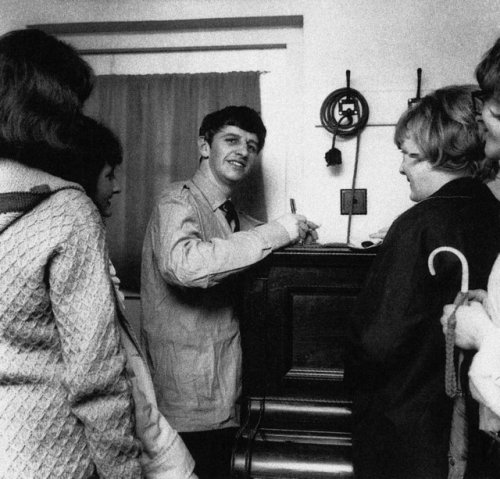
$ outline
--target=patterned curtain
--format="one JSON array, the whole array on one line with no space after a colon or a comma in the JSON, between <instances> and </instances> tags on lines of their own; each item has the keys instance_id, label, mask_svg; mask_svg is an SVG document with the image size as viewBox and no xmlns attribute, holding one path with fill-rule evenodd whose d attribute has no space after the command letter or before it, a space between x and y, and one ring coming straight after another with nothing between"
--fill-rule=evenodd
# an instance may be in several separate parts
<instances>
[{"instance_id":1,"label":"patterned curtain","mask_svg":"<svg viewBox=\"0 0 500 479\"><path fill-rule=\"evenodd\" d=\"M119 176L122 192L113 199L113 216L107 220L107 225L110 253L124 288L135 291L139 290L141 255L143 237L152 208L158 195L168 182L190 178L200 162L197 146L198 127L206 114L229 105L246 105L260 111L260 93L259 72L232 72L226 73L140 75L112 75L98 76L93 93L86 105L86 113L101 121L111 128L121 140L124 152L124 160L120 168ZM238 200L239 206L260 219L265 219L265 200L263 196L262 169L258 166L240 194Z\"/></svg>"}]
</instances>

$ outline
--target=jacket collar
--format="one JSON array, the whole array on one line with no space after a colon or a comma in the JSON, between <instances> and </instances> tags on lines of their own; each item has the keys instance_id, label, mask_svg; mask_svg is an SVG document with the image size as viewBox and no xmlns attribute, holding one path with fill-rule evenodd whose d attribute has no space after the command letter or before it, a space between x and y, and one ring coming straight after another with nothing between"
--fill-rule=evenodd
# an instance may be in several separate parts
<instances>
[{"instance_id":1,"label":"jacket collar","mask_svg":"<svg viewBox=\"0 0 500 479\"><path fill-rule=\"evenodd\" d=\"M463 177L461 178L455 179L447 183L429 197L429 198L452 197L466 197L470 198L490 193L494 199L493 195L490 191L481 181L471 177Z\"/></svg>"},{"instance_id":2,"label":"jacket collar","mask_svg":"<svg viewBox=\"0 0 500 479\"><path fill-rule=\"evenodd\" d=\"M30 167L9 159L2 159L0 161L0 193L25 192L25 193L32 192L54 192L67 187L83 190L81 186L77 184L52 175L41 170Z\"/></svg>"},{"instance_id":3,"label":"jacket collar","mask_svg":"<svg viewBox=\"0 0 500 479\"><path fill-rule=\"evenodd\" d=\"M202 163L196 172L191 181L196 187L207 201L211 207L213 211L216 211L228 198L220 188L213 180L210 176L208 171L208 167Z\"/></svg>"},{"instance_id":4,"label":"jacket collar","mask_svg":"<svg viewBox=\"0 0 500 479\"><path fill-rule=\"evenodd\" d=\"M51 175L40 170L28 167L15 161L7 159L0 159L0 232L26 213L31 210L53 193L62 189L73 188L83 190L81 186L76 184Z\"/></svg>"}]
</instances>

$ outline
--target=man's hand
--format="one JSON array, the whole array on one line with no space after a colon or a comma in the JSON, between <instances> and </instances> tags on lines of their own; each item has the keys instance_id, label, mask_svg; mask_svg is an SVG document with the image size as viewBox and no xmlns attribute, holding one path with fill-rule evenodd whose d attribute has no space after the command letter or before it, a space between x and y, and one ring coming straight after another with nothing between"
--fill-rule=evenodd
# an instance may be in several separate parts
<instances>
[{"instance_id":1,"label":"man's hand","mask_svg":"<svg viewBox=\"0 0 500 479\"><path fill-rule=\"evenodd\" d=\"M276 220L278 223L286 229L290 237L291 243L295 243L301 240L305 244L309 244L314 242L319 238L316 230L319 226L313 222L307 220L305 216L297 214L293 214L289 213L282 216Z\"/></svg>"},{"instance_id":2,"label":"man's hand","mask_svg":"<svg viewBox=\"0 0 500 479\"><path fill-rule=\"evenodd\" d=\"M456 327L455 332L456 336L455 343L458 347L465 349L474 349L479 350L483 341L489 335L493 334L496 329L489 317L487 312L481 303L473 301L468 305L459 306L456 311ZM455 308L455 305L450 304L443 307L443 315L441 319L444 335L447 331L448 320Z\"/></svg>"}]
</instances>

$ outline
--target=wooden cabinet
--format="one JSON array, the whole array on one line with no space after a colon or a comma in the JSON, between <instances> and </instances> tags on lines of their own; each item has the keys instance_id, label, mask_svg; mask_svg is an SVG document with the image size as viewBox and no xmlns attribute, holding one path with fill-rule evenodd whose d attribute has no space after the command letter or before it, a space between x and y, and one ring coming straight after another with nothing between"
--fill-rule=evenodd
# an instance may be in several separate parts
<instances>
[{"instance_id":1,"label":"wooden cabinet","mask_svg":"<svg viewBox=\"0 0 500 479\"><path fill-rule=\"evenodd\" d=\"M233 459L234 477L259 478L293 478L352 477L352 465L350 459L350 406L342 387L343 365L342 360L346 327L353 307L374 257L370 254L320 248L296 247L277 252L256 267L248 277L245 288L240 325L242 337L243 359L243 426L240 432Z\"/></svg>"}]
</instances>

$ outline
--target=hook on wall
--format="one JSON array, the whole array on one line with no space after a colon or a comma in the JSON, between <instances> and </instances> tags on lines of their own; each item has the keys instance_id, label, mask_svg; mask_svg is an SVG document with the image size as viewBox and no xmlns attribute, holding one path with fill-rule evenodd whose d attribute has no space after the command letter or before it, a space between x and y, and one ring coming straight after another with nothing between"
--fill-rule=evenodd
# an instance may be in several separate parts
<instances>
[{"instance_id":1,"label":"hook on wall","mask_svg":"<svg viewBox=\"0 0 500 479\"><path fill-rule=\"evenodd\" d=\"M420 101L421 97L421 84L422 72L422 68L418 68L417 71L417 88L416 97L408 99L408 108L411 108L416 105Z\"/></svg>"},{"instance_id":2,"label":"hook on wall","mask_svg":"<svg viewBox=\"0 0 500 479\"><path fill-rule=\"evenodd\" d=\"M356 90L350 87L350 70L346 70L346 87L334 91L325 99L321 107L320 116L323 127L333 134L332 143L332 147L325 155L325 159L328 167L342 164L341 153L335 146L335 142L337 135L343 137L348 137L356 135L365 127L368 120L369 108L365 98Z\"/></svg>"}]
</instances>

